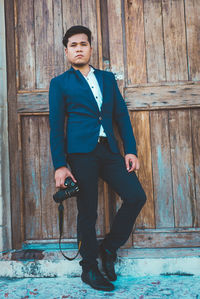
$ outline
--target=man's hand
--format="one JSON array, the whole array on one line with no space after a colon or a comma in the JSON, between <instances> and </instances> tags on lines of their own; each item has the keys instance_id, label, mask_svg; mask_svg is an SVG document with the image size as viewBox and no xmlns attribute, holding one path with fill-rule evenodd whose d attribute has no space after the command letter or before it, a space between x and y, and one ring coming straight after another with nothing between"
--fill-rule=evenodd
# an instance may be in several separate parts
<instances>
[{"instance_id":1,"label":"man's hand","mask_svg":"<svg viewBox=\"0 0 200 299\"><path fill-rule=\"evenodd\" d=\"M132 154L126 154L125 157L125 161L126 167L128 172L131 172L135 170L139 170L140 166L138 158L137 159L136 155Z\"/></svg>"},{"instance_id":2,"label":"man's hand","mask_svg":"<svg viewBox=\"0 0 200 299\"><path fill-rule=\"evenodd\" d=\"M67 187L64 184L66 177L70 176L74 182L78 182L76 180L70 171L67 167L64 166L59 168L55 171L55 175L56 187L65 188Z\"/></svg>"}]
</instances>

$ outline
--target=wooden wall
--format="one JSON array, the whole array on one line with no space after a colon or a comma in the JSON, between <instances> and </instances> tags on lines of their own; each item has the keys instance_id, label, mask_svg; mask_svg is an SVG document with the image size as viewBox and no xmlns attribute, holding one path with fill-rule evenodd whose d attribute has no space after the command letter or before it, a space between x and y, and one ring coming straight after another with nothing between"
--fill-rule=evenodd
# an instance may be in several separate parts
<instances>
[{"instance_id":1,"label":"wooden wall","mask_svg":"<svg viewBox=\"0 0 200 299\"><path fill-rule=\"evenodd\" d=\"M199 235L200 219L200 157L199 153L200 143L200 96L200 42L199 38L200 22L200 4L198 0L76 0L11 0L6 6L7 33L9 37L7 43L7 57L13 60L13 64L8 62L10 133L11 164L12 164L13 236L14 245L18 246L23 241L56 239L58 235L57 208L52 199L52 194L55 190L52 165L49 146L48 105L48 89L50 79L66 70L69 66L65 58L62 37L68 27L78 24L86 25L92 30L94 54L91 63L96 67L113 71L127 103L134 132L136 137L141 167L137 174L146 192L148 200L137 220L133 237L131 236L125 246L149 247L198 246L200 239ZM121 201L107 185L100 180L99 185L99 200L97 234L100 239L108 231L116 210L120 205ZM65 237L68 243L76 239L76 208L75 199L65 203L66 207ZM16 233L16 226L20 228Z\"/></svg>"}]
</instances>

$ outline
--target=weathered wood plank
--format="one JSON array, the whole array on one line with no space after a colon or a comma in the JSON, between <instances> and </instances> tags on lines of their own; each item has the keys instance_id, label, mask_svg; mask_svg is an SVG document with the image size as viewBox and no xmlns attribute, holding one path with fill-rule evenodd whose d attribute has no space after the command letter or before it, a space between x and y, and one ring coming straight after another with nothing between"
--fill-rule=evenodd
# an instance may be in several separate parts
<instances>
[{"instance_id":1,"label":"weathered wood plank","mask_svg":"<svg viewBox=\"0 0 200 299\"><path fill-rule=\"evenodd\" d=\"M152 82L165 81L166 78L165 73L164 46L163 43L162 20L162 16L161 1L154 1L144 0L144 15L145 37L146 56L147 70L147 81Z\"/></svg>"},{"instance_id":2,"label":"weathered wood plank","mask_svg":"<svg viewBox=\"0 0 200 299\"><path fill-rule=\"evenodd\" d=\"M192 231L180 232L173 231L165 232L158 232L160 231L155 232L149 231L147 232L143 231L145 232L140 231L140 232L135 231L134 236L133 234L134 244L134 248L168 248L183 247L181 248L188 247L199 247L200 241L200 232L198 231L190 232Z\"/></svg>"},{"instance_id":3,"label":"weathered wood plank","mask_svg":"<svg viewBox=\"0 0 200 299\"><path fill-rule=\"evenodd\" d=\"M101 28L102 42L102 46L103 64L103 69L105 70L109 70L110 68L110 64L109 45L109 40L108 21L108 11L107 0L103 0L105 1L98 1L100 2L100 6L101 24Z\"/></svg>"},{"instance_id":4,"label":"weathered wood plank","mask_svg":"<svg viewBox=\"0 0 200 299\"><path fill-rule=\"evenodd\" d=\"M167 108L166 109L180 107L178 108L191 107L196 107L200 106L200 84L189 85L185 84L186 85L168 86L150 87L130 88L125 88L125 100L127 104L129 110L134 110L140 108L150 109Z\"/></svg>"},{"instance_id":5,"label":"weathered wood plank","mask_svg":"<svg viewBox=\"0 0 200 299\"><path fill-rule=\"evenodd\" d=\"M11 159L10 161L12 165L10 169L10 182L11 190L12 224L12 245L13 249L17 249L21 247L21 243L24 239L22 228L22 221L21 216L22 212L21 199L21 193L22 187L20 157L18 135L18 129L17 108L16 85L16 58L15 45L14 22L15 17L14 12L14 0L9 1L4 1L5 6L6 36L6 46L7 68L7 74L8 108L9 117L8 118L8 124L9 128L13 128L9 132L9 155Z\"/></svg>"},{"instance_id":6,"label":"weathered wood plank","mask_svg":"<svg viewBox=\"0 0 200 299\"><path fill-rule=\"evenodd\" d=\"M133 113L132 111L131 116L131 121L136 141L137 146L138 156L140 163L140 168L137 174L140 181L143 187L147 197L147 201L141 212L137 218L136 227L146 227L151 228L155 227L154 203L153 198L153 186L152 169L151 146L150 133L149 112L139 112Z\"/></svg>"},{"instance_id":7,"label":"weathered wood plank","mask_svg":"<svg viewBox=\"0 0 200 299\"><path fill-rule=\"evenodd\" d=\"M151 143L152 155L153 182L154 197L155 207L155 216L156 228L167 227L174 227L174 218L173 201L172 182L171 171L170 148L169 134L168 121L168 111L151 111L150 114Z\"/></svg>"},{"instance_id":8,"label":"weathered wood plank","mask_svg":"<svg viewBox=\"0 0 200 299\"><path fill-rule=\"evenodd\" d=\"M185 1L186 26L187 40L188 62L189 75L189 79L195 81L200 79L200 42L199 38L200 26L200 2L197 0L192 0L188 1Z\"/></svg>"},{"instance_id":9,"label":"weathered wood plank","mask_svg":"<svg viewBox=\"0 0 200 299\"><path fill-rule=\"evenodd\" d=\"M97 37L98 53L98 67L99 69L103 69L103 56L102 41L101 24L101 11L100 0L96 0L96 7L97 23Z\"/></svg>"},{"instance_id":10,"label":"weathered wood plank","mask_svg":"<svg viewBox=\"0 0 200 299\"><path fill-rule=\"evenodd\" d=\"M145 44L144 35L144 24L143 5L143 1L137 0L134 1L126 0L124 1L125 7L125 19L126 41L127 61L128 75L127 82L128 84L145 82L147 81L146 68ZM118 54L118 51L115 52Z\"/></svg>"},{"instance_id":11,"label":"weathered wood plank","mask_svg":"<svg viewBox=\"0 0 200 299\"><path fill-rule=\"evenodd\" d=\"M62 23L62 1L60 0L55 0L52 2L53 6L53 22L54 36L53 34L54 40L53 46L54 62L54 68L53 75L56 76L60 74L65 71L64 64L64 55L63 57L64 51L64 47L62 43L63 36Z\"/></svg>"},{"instance_id":12,"label":"weathered wood plank","mask_svg":"<svg viewBox=\"0 0 200 299\"><path fill-rule=\"evenodd\" d=\"M191 127L190 110L174 110L169 112L169 124L170 134L171 156L172 173L173 183L174 207L175 222L175 226L180 227L192 227L195 221L195 217L196 203L194 187L194 168L193 163L192 144Z\"/></svg>"},{"instance_id":13,"label":"weathered wood plank","mask_svg":"<svg viewBox=\"0 0 200 299\"><path fill-rule=\"evenodd\" d=\"M48 88L50 78L52 78L54 74L54 49L53 34L52 34L54 30L53 25L53 13L52 0L34 0L34 8L35 30L35 48L36 54L35 58L36 68L36 88L40 89L41 88Z\"/></svg>"},{"instance_id":14,"label":"weathered wood plank","mask_svg":"<svg viewBox=\"0 0 200 299\"><path fill-rule=\"evenodd\" d=\"M195 183L196 199L196 203L197 207L194 212L195 213L195 217L194 226L200 226L200 109L191 109L191 114L192 138L193 153L194 165Z\"/></svg>"},{"instance_id":15,"label":"weathered wood plank","mask_svg":"<svg viewBox=\"0 0 200 299\"><path fill-rule=\"evenodd\" d=\"M98 42L97 33L98 35L97 28L97 24L96 5L96 0L85 0L81 2L82 20L82 24L90 29L92 33L92 40L93 54L91 58L91 63L93 66L98 68L98 62L99 64L98 57Z\"/></svg>"},{"instance_id":16,"label":"weathered wood plank","mask_svg":"<svg viewBox=\"0 0 200 299\"><path fill-rule=\"evenodd\" d=\"M106 212L107 194L107 190L103 187L105 187L105 185L102 179L99 179L98 184L98 206L97 213L98 215L96 225L96 233L97 237L103 238L105 234L106 230L105 226L106 222L106 219L109 212L109 208Z\"/></svg>"},{"instance_id":17,"label":"weathered wood plank","mask_svg":"<svg viewBox=\"0 0 200 299\"><path fill-rule=\"evenodd\" d=\"M81 12L81 1L79 0L62 0L62 10L63 28L63 36L67 30L72 26L76 25L80 25L82 23ZM64 60L64 64L66 71L70 66L70 64L68 62L67 58L66 58L64 50L63 50ZM63 48L64 49L64 45Z\"/></svg>"},{"instance_id":18,"label":"weathered wood plank","mask_svg":"<svg viewBox=\"0 0 200 299\"><path fill-rule=\"evenodd\" d=\"M23 172L24 208L25 239L38 239L42 237L42 230L41 223L42 219L41 214L41 192L40 171L39 142L39 117L35 116L31 116L27 117L22 117L22 141L23 163Z\"/></svg>"},{"instance_id":19,"label":"weathered wood plank","mask_svg":"<svg viewBox=\"0 0 200 299\"><path fill-rule=\"evenodd\" d=\"M165 50L166 74L166 81L183 80L188 80L187 62L186 43L185 23L184 14L184 1L182 0L177 1L171 0L162 0L163 25L164 38Z\"/></svg>"},{"instance_id":20,"label":"weathered wood plank","mask_svg":"<svg viewBox=\"0 0 200 299\"><path fill-rule=\"evenodd\" d=\"M21 93L17 95L17 107L18 113L33 112L48 112L49 110L48 97L48 93L46 92L38 93L40 92L36 92L34 93Z\"/></svg>"},{"instance_id":21,"label":"weathered wood plank","mask_svg":"<svg viewBox=\"0 0 200 299\"><path fill-rule=\"evenodd\" d=\"M56 192L55 187L53 167L51 159L51 156L49 144L49 125L48 116L38 116L39 133L38 140L38 144L34 145L38 147L39 154L39 165L40 167L39 172L40 188L41 188L40 192L41 212L42 221L41 228L42 226L41 234L41 238L46 239L51 238L55 236L58 238L59 234L58 232L57 217L57 206L54 202L52 196Z\"/></svg>"},{"instance_id":22,"label":"weathered wood plank","mask_svg":"<svg viewBox=\"0 0 200 299\"><path fill-rule=\"evenodd\" d=\"M34 0L27 1L19 0L17 1L18 17L17 32L19 52L19 89L35 89L35 52L34 41L35 43L34 34L34 14L33 16L34 8Z\"/></svg>"},{"instance_id":23,"label":"weathered wood plank","mask_svg":"<svg viewBox=\"0 0 200 299\"><path fill-rule=\"evenodd\" d=\"M110 62L110 67L111 71L115 74L121 92L123 92L124 80L124 60L123 39L122 18L121 4L121 0L108 0L107 3L108 20L109 40Z\"/></svg>"}]
</instances>

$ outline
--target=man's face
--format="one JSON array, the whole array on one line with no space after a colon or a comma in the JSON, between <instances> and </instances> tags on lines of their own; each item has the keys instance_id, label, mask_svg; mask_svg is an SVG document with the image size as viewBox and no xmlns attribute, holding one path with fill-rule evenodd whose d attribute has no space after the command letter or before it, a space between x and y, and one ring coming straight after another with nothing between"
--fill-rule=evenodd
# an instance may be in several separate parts
<instances>
[{"instance_id":1,"label":"man's face","mask_svg":"<svg viewBox=\"0 0 200 299\"><path fill-rule=\"evenodd\" d=\"M68 61L73 65L71 66L80 67L86 65L89 63L92 52L92 49L88 40L88 38L86 34L82 33L78 34L76 34L70 37L68 40L67 48L65 48L65 53L68 59Z\"/></svg>"}]
</instances>

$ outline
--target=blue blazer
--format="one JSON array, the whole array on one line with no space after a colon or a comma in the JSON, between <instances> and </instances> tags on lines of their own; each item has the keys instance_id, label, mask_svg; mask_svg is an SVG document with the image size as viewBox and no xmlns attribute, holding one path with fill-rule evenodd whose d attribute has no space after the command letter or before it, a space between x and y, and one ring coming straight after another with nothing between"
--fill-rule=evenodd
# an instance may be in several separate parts
<instances>
[{"instance_id":1,"label":"blue blazer","mask_svg":"<svg viewBox=\"0 0 200 299\"><path fill-rule=\"evenodd\" d=\"M119 153L118 143L115 137L113 129L113 119L118 127L120 135L122 139L125 154L131 153L137 155L136 144L126 104L121 95L113 73L96 69L94 73L100 86L103 98L102 106L100 111L89 85L80 71L72 67L62 74L52 79L50 83L49 96L50 145L54 168L56 169L62 166L67 166L67 153L86 153L90 152L96 147L100 129L101 123L107 136L110 148L113 153ZM65 118L67 114L67 123L65 129Z\"/></svg>"}]
</instances>

